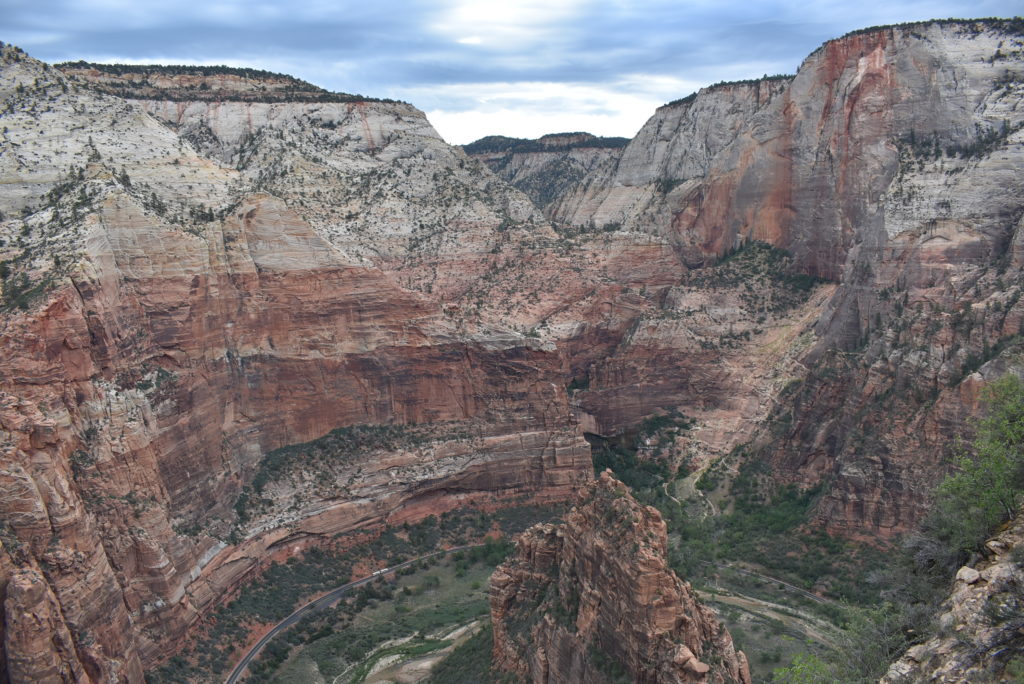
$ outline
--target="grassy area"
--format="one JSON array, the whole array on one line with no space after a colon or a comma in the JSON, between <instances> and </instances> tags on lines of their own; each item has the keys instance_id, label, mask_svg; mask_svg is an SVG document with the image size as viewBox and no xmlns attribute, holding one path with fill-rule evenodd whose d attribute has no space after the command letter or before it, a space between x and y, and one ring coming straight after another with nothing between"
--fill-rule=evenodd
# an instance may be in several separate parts
<instances>
[{"instance_id":1,"label":"grassy area","mask_svg":"<svg viewBox=\"0 0 1024 684\"><path fill-rule=\"evenodd\" d=\"M711 600L707 602L718 611L720 619L730 631L736 647L747 655L753 681L760 682L771 681L772 672L776 668L789 665L798 654L812 650L819 653L824 649L821 645L806 641L802 633L789 627L780 620L755 612L720 602Z\"/></svg>"},{"instance_id":2,"label":"grassy area","mask_svg":"<svg viewBox=\"0 0 1024 684\"><path fill-rule=\"evenodd\" d=\"M492 668L493 631L489 620L485 626L468 640L456 648L442 661L436 665L425 684L512 684L518 680L507 673L495 672Z\"/></svg>"},{"instance_id":3,"label":"grassy area","mask_svg":"<svg viewBox=\"0 0 1024 684\"><path fill-rule=\"evenodd\" d=\"M362 684L372 669L381 659L392 656L412 657L421 656L449 646L451 642L447 640L425 639L416 639L411 642L404 644L374 651L372 655L358 665L348 678L349 684Z\"/></svg>"},{"instance_id":4,"label":"grassy area","mask_svg":"<svg viewBox=\"0 0 1024 684\"><path fill-rule=\"evenodd\" d=\"M671 561L674 568L682 577L699 582L711 573L722 573L722 567L731 563L745 563L755 566L764 574L779 578L805 590L856 604L872 604L879 601L879 591L863 580L871 570L886 562L886 555L877 548L833 537L808 527L809 515L820 493L819 489L799 490L793 485L775 485L767 465L738 449L731 457L741 460L737 474L729 480L721 468L710 468L696 486L717 500L722 513L711 518L696 515L697 506L679 505L664 496L641 495L659 508L669 521L672 542ZM766 587L765 599L800 604L800 596L775 587ZM739 592L757 591L756 582L743 575L725 573ZM823 613L834 621L838 616L828 608L812 602L805 606Z\"/></svg>"}]
</instances>

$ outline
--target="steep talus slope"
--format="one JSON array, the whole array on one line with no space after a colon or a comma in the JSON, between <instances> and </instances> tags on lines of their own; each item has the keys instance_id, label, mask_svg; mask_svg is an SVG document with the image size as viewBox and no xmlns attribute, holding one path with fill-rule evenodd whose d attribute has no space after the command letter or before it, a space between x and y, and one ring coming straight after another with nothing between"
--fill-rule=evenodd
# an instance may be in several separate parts
<instances>
[{"instance_id":1,"label":"steep talus slope","mask_svg":"<svg viewBox=\"0 0 1024 684\"><path fill-rule=\"evenodd\" d=\"M170 654L198 618L268 559L268 550L287 541L291 548L355 528L413 519L478 500L492 506L507 501L562 499L590 475L589 449L574 425L559 379L560 360L543 344L508 331L462 334L431 300L400 287L387 274L331 245L284 199L260 191L259 179L205 154L132 103L91 92L12 48L4 48L3 85L5 104L3 239L5 313L2 332L2 461L6 604L5 657L25 679L44 681L56 672L84 672L91 680L141 680L142 670ZM389 425L399 432L412 422L437 425L411 439L369 439L354 453L329 449L317 486L289 484L297 471L270 459L282 447L312 440L342 426ZM33 635L15 626L26 615L70 638L41 653ZM414 117L407 105L393 105L393 118ZM245 500L246 486L262 473L259 490Z\"/></svg>"},{"instance_id":2,"label":"steep talus slope","mask_svg":"<svg viewBox=\"0 0 1024 684\"><path fill-rule=\"evenodd\" d=\"M562 525L538 524L523 534L511 559L497 569L491 579L491 613L494 632L494 659L497 667L535 683L630 681L648 683L718 682L750 682L746 658L734 649L731 636L708 609L697 602L688 584L676 577L666 562L667 533L665 524L657 510L636 503L625 486L605 472L590 487Z\"/></svg>"},{"instance_id":3,"label":"steep talus slope","mask_svg":"<svg viewBox=\"0 0 1024 684\"><path fill-rule=\"evenodd\" d=\"M928 492L945 469L943 455L952 435L967 429L963 418L976 411L978 383L1001 367L982 365L1011 353L1024 325L1021 291L1024 142L1024 31L1019 20L951 21L864 30L827 43L807 58L795 76L715 86L658 110L611 168L590 174L547 210L554 221L577 225L615 225L653 233L671 240L685 265L698 266L753 239L790 250L798 270L839 283L815 326L816 340L800 361L813 371L805 383L792 383L757 445L761 458L771 460L778 478L810 486L826 480L830 484L817 510L821 520L836 532L893 534L912 526L925 509Z\"/></svg>"}]
</instances>

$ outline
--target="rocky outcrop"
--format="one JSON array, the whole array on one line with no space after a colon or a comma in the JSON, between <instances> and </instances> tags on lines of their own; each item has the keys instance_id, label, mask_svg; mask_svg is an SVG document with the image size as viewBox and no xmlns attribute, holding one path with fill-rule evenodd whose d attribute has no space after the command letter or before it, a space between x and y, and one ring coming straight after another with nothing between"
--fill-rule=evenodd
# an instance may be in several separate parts
<instances>
[{"instance_id":1,"label":"rocky outcrop","mask_svg":"<svg viewBox=\"0 0 1024 684\"><path fill-rule=\"evenodd\" d=\"M688 584L680 580L666 564L666 526L657 510L636 503L625 487L606 472L589 487L586 495L567 517L565 523L536 525L521 536L512 559L497 568L491 580L491 614L494 632L494 662L498 668L535 683L619 681L618 677L641 683L720 682L751 682L744 654L735 651L729 632L718 623L711 611L697 602Z\"/></svg>"},{"instance_id":2,"label":"rocky outcrop","mask_svg":"<svg viewBox=\"0 0 1024 684\"><path fill-rule=\"evenodd\" d=\"M1024 667L1024 580L1024 520L1019 516L984 545L984 559L972 566L964 566L957 573L950 596L942 605L937 619L938 635L921 644L913 646L900 660L893 664L881 681L888 684L1015 681Z\"/></svg>"},{"instance_id":3,"label":"rocky outcrop","mask_svg":"<svg viewBox=\"0 0 1024 684\"><path fill-rule=\"evenodd\" d=\"M256 69L219 66L181 66L102 64L80 61L58 64L58 68L67 75L88 81L94 90L123 98L218 102L231 101L267 102L379 102L380 100L359 95L331 92L291 76Z\"/></svg>"},{"instance_id":4,"label":"rocky outcrop","mask_svg":"<svg viewBox=\"0 0 1024 684\"><path fill-rule=\"evenodd\" d=\"M553 204L548 213L555 222L579 226L618 226L670 237L691 267L705 264L736 244L737 234L752 239L768 239L770 234L760 215L750 217L750 230L737 231L739 221L697 217L705 209L716 212L741 211L741 207L732 208L737 198L723 188L716 197L704 186L722 182L731 165L754 163L735 148L752 143L750 130L758 113L774 110L789 80L721 85L682 101L660 108L623 150L616 164L607 164L592 173ZM756 183L784 185L787 181L773 169ZM779 144L773 135L764 135L769 145ZM750 179L768 169L750 169ZM760 214L761 208L751 208L747 213ZM758 205L762 197L750 198Z\"/></svg>"},{"instance_id":5,"label":"rocky outcrop","mask_svg":"<svg viewBox=\"0 0 1024 684\"><path fill-rule=\"evenodd\" d=\"M0 516L5 524L0 580L7 618L4 634L7 669L34 681L66 676L91 681L141 680L142 672L175 651L192 625L287 543L291 548L354 529L373 529L471 504L562 500L590 477L589 448L575 425L561 381L561 361L550 345L507 329L459 327L435 300L400 286L389 273L325 240L315 219L282 185L281 197L266 191L270 181L255 168L216 157L223 140L204 149L148 114L143 105L98 93L9 47L4 47L0 84L6 111L1 195L4 308L0 334ZM321 158L324 165L357 165L387 154L382 120L394 121L391 139L448 149L411 106L383 103L365 117L346 103L314 102L349 122L368 136ZM342 441L322 454L329 468L277 468L279 449L352 427L408 432L415 440ZM290 122L308 115L295 105L246 101L221 109L224 139L246 128L230 116ZM473 198L449 210L486 217L471 228L486 242L498 205ZM426 196L396 204L390 220L404 224L402 213L434 202ZM455 151L419 174L444 176ZM532 213L530 202L505 185L501 191ZM218 107L204 101L194 106L210 122ZM257 503L247 506L242 495L259 480ZM44 644L36 637L49 628L55 637ZM423 134L396 132L407 124Z\"/></svg>"},{"instance_id":6,"label":"rocky outcrop","mask_svg":"<svg viewBox=\"0 0 1024 684\"><path fill-rule=\"evenodd\" d=\"M556 219L576 225L615 223L669 236L696 261L716 256L744 240L763 240L792 251L807 272L834 280L842 278L854 246L877 253L884 241L935 218L978 215L973 230L994 239L1008 228L1004 219L1013 200L993 196L991 188L1011 179L1019 131L1020 25L1015 21L951 21L864 30L827 43L808 57L794 76L718 85L659 109L632 141L612 169L591 175L565 196L551 212ZM893 193L899 186L906 190L906 174L926 170L907 163L901 149L934 150L936 141L946 161L940 173L910 195ZM958 153L991 151L997 146L1009 153L977 168ZM956 196L957 208L938 203Z\"/></svg>"},{"instance_id":7,"label":"rocky outcrop","mask_svg":"<svg viewBox=\"0 0 1024 684\"><path fill-rule=\"evenodd\" d=\"M679 409L697 420L688 449L698 464L752 437L779 479L810 485L829 482L816 512L825 527L846 534L893 534L914 524L943 468L940 450L977 406L978 388L1020 345L1024 256L1021 28L1017 21L931 23L861 32L828 43L809 57L796 76L717 86L661 109L625 149L599 147L585 135L541 139L541 148L487 159L533 194L556 173L580 178L541 209L481 162L445 144L413 105L326 93L290 78L245 70L49 67L3 45L0 83L4 128L0 143L0 253L4 315L0 324L0 513L0 591L13 610L48 616L54 600L74 644L31 662L18 653L34 647L5 627L6 662L38 672L129 679L173 651L196 621L282 545L430 514L476 501L552 500L569 496L591 475L582 430L612 436L649 415ZM788 249L740 274L729 270L760 248L758 240ZM314 469L295 468L290 453L323 456ZM49 589L28 591L27 577L42 578ZM742 246L739 262L717 259Z\"/></svg>"},{"instance_id":8,"label":"rocky outcrop","mask_svg":"<svg viewBox=\"0 0 1024 684\"><path fill-rule=\"evenodd\" d=\"M60 608L49 586L39 573L31 570L22 570L13 574L7 584L5 606L5 630L7 638L4 645L7 662L6 674L12 681L55 682L72 682L85 680L85 669L79 658L74 641L60 613Z\"/></svg>"}]
</instances>

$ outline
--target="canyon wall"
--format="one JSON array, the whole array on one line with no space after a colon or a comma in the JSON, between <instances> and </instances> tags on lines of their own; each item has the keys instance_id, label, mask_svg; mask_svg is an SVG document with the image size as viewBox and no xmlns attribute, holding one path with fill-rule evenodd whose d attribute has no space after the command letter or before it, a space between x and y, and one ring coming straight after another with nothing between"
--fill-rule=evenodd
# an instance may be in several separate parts
<instances>
[{"instance_id":1,"label":"canyon wall","mask_svg":"<svg viewBox=\"0 0 1024 684\"><path fill-rule=\"evenodd\" d=\"M546 209L579 181L600 169L604 170L614 164L629 141L624 138L603 138L584 133L547 134L536 140L527 140L494 136L487 137L462 147L468 156L482 161L497 175L525 193L541 210Z\"/></svg>"},{"instance_id":2,"label":"canyon wall","mask_svg":"<svg viewBox=\"0 0 1024 684\"><path fill-rule=\"evenodd\" d=\"M464 330L436 302L401 285L366 259L333 246L285 199L265 192L259 172L205 153L133 102L97 93L6 46L0 91L6 97L3 214L4 305L0 367L2 462L4 652L8 670L18 681L49 681L65 677L97 681L141 681L143 670L174 652L192 624L262 566L274 549L297 548L342 532L413 520L478 501L486 504L562 500L591 477L589 448L575 425L561 381L560 360L550 345L507 329ZM345 438L320 467L296 458L281 468L280 450L347 426L366 426L358 450ZM391 135L379 124L371 135L425 139L447 149L417 111L405 104L372 103L373 115L396 124ZM474 197L452 211L483 213L483 224L499 210ZM353 117L358 131L369 119L348 103L313 103ZM224 116L245 119L270 103L240 103ZM534 212L528 200L508 189L527 214ZM267 118L300 116L295 105ZM404 203L390 219L404 224Z\"/></svg>"},{"instance_id":3,"label":"canyon wall","mask_svg":"<svg viewBox=\"0 0 1024 684\"><path fill-rule=\"evenodd\" d=\"M656 509L636 503L627 487L604 472L587 490L563 524L540 524L526 531L518 541L514 555L497 569L491 579L490 600L494 639L494 666L534 683L631 681L648 684L677 684L693 682L751 682L745 656L734 649L731 637L710 611L696 600L688 584L680 580L666 564L667 538L666 525Z\"/></svg>"},{"instance_id":4,"label":"canyon wall","mask_svg":"<svg viewBox=\"0 0 1024 684\"><path fill-rule=\"evenodd\" d=\"M837 284L813 324L813 337L801 353L785 395L775 398L769 428L754 436L758 457L770 461L778 479L807 486L828 483L816 515L830 530L850 535L893 535L912 527L926 509L928 493L944 472L954 435L969 434L979 386L1010 365L1018 365L1024 310L1021 298L1024 233L1024 109L1024 27L1019 20L952 20L868 29L826 43L806 59L794 76L717 85L659 109L615 161L591 172L547 208L548 215L559 229L595 226L648 233L669 241L685 267L702 267L750 241L763 241L791 252L798 270ZM641 368L647 353L624 344L599 366ZM716 367L705 358L701 375Z\"/></svg>"},{"instance_id":5,"label":"canyon wall","mask_svg":"<svg viewBox=\"0 0 1024 684\"><path fill-rule=\"evenodd\" d=\"M0 241L4 313L0 322L0 592L5 608L3 663L21 679L140 680L143 671L175 650L202 615L260 568L269 553L348 530L410 520L467 503L564 500L591 478L584 432L614 436L649 416L681 411L696 420L680 446L695 467L748 441L781 482L827 483L815 513L826 528L849 535L897 534L919 520L953 435L968 429L982 383L1021 361L1024 224L1024 39L1019 21L940 22L866 30L824 44L790 77L720 85L661 108L625 148L597 146L586 136L553 137L548 148L471 157L446 144L413 105L329 93L287 77L252 71L46 66L5 45L0 66Z\"/></svg>"}]
</instances>

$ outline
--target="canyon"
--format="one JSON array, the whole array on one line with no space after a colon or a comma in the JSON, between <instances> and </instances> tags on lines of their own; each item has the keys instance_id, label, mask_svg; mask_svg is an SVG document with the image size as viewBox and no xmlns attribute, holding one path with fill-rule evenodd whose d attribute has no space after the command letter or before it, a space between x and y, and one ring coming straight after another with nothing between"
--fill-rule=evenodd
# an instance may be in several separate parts
<instances>
[{"instance_id":1,"label":"canyon","mask_svg":"<svg viewBox=\"0 0 1024 684\"><path fill-rule=\"evenodd\" d=\"M498 137L463 150L446 144L413 105L324 91L286 76L222 68L44 64L5 44L0 55L0 230L4 312L0 322L0 588L5 610L0 668L13 681L135 681L182 647L201 620L271 562L355 530L372 532L457 509L571 501L585 490L620 487L594 478L589 438L609 439L633 432L645 419L684 415L688 423L657 456L682 473L732 461L738 449L769 468L772 481L820 491L811 523L839 537L889 540L919 525L958 434L968 435L986 382L1022 368L1024 233L1024 28L1019 20L932 22L859 31L822 45L790 76L715 85L661 108L629 142L573 133L520 142ZM601 541L578 508L563 528L536 528L520 542L520 554L558 569ZM550 664L594 635L608 644L614 616L598 611L576 632L545 621ZM543 666L512 654L523 646L496 631L496 653L518 673ZM688 605L686 584L665 573L659 585ZM645 509L630 507L653 531L653 549L664 525ZM633 611L620 587L608 589L610 610ZM740 656L728 656L730 677L744 682ZM645 635L621 659L636 665ZM686 642L697 668L700 645Z\"/></svg>"}]
</instances>

